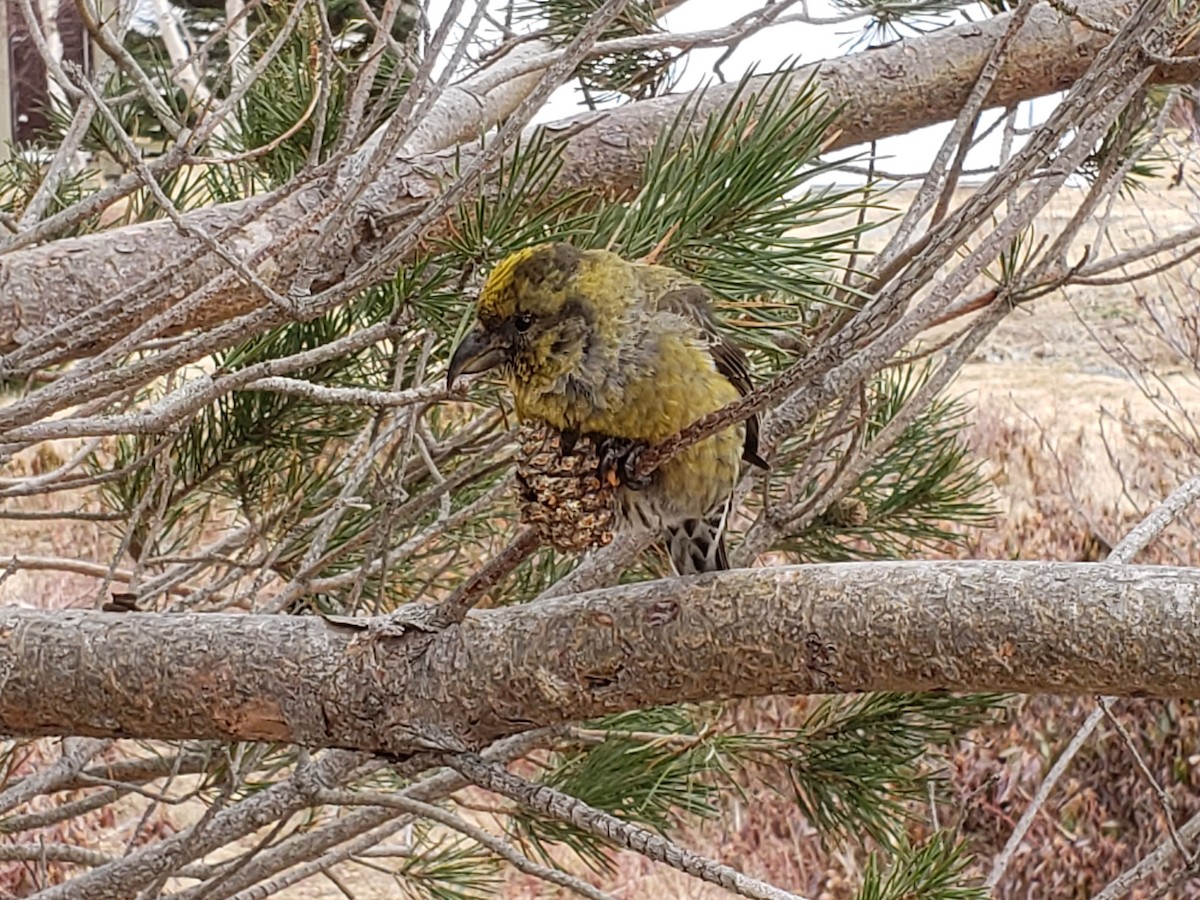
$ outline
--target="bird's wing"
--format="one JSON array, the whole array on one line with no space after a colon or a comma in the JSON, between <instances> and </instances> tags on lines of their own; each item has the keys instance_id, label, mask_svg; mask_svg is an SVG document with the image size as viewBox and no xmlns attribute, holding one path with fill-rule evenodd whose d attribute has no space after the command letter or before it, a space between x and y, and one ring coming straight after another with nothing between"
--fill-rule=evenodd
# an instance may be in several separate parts
<instances>
[{"instance_id":1,"label":"bird's wing","mask_svg":"<svg viewBox=\"0 0 1200 900\"><path fill-rule=\"evenodd\" d=\"M753 388L748 360L745 354L737 344L722 334L712 312L708 291L698 284L685 282L673 285L656 299L656 309L679 315L697 326L700 338L707 347L717 370L745 397ZM756 413L747 419L743 455L743 460L764 469L770 466L758 455L759 419Z\"/></svg>"}]
</instances>

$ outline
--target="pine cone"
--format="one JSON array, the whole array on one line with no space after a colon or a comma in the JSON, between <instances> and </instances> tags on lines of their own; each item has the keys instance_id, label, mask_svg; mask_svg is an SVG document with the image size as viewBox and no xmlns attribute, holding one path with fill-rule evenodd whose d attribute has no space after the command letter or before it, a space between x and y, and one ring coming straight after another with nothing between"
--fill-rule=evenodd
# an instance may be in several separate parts
<instances>
[{"instance_id":1,"label":"pine cone","mask_svg":"<svg viewBox=\"0 0 1200 900\"><path fill-rule=\"evenodd\" d=\"M613 538L615 479L602 481L599 476L600 460L595 442L586 437L579 438L570 452L563 454L560 431L547 427L526 425L519 432L520 449L516 471L522 522L535 527L543 542L561 551L576 552L610 543Z\"/></svg>"}]
</instances>

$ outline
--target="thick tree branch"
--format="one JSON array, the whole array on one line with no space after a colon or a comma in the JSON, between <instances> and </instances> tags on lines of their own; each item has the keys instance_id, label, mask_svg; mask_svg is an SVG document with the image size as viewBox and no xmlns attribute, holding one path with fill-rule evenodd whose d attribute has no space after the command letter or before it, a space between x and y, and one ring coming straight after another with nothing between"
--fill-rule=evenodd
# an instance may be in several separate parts
<instances>
[{"instance_id":1,"label":"thick tree branch","mask_svg":"<svg viewBox=\"0 0 1200 900\"><path fill-rule=\"evenodd\" d=\"M398 752L429 746L429 735L449 733L473 746L521 730L669 703L765 695L895 690L1011 691L1200 697L1200 642L1193 639L1200 608L1200 571L1174 568L995 562L823 565L735 571L715 577L651 582L476 614L443 632L391 636L387 629L338 624L314 617L125 614L19 610L0 611L0 731L9 733L274 741Z\"/></svg>"},{"instance_id":2,"label":"thick tree branch","mask_svg":"<svg viewBox=\"0 0 1200 900\"><path fill-rule=\"evenodd\" d=\"M168 222L153 222L18 250L0 258L0 347L11 352L52 328L89 312L107 325L105 341L114 340L227 272L227 264ZM391 160L330 235L309 220L339 190L340 179L333 176L311 182L284 197L269 195L186 214L188 226L212 236L276 288L289 284L301 266L323 274L316 291L338 284L360 268L377 263L382 249L423 211L479 149L467 146L455 152ZM980 24L967 24L877 50L823 62L816 78L833 103L844 107L831 136L831 147L845 147L953 118L965 102L978 73L1008 22L1004 15ZM629 195L640 182L646 153L684 106L692 103L701 117L726 103L736 86L714 86L701 97L679 95L627 105L607 113L580 116L547 128L562 144L564 163L548 199L579 189L615 197ZM990 107L1004 107L1065 88L1084 72L1110 37L1087 29L1043 3L1012 41L987 101ZM264 304L261 293L231 278L171 324L174 331L227 321ZM1129 12L1130 4L1117 0L1087 0L1078 7L1091 18L1114 22ZM1156 80L1184 84L1200 79L1200 63L1186 57L1182 63L1158 69ZM154 300L137 307L107 310L102 304L141 284Z\"/></svg>"}]
</instances>

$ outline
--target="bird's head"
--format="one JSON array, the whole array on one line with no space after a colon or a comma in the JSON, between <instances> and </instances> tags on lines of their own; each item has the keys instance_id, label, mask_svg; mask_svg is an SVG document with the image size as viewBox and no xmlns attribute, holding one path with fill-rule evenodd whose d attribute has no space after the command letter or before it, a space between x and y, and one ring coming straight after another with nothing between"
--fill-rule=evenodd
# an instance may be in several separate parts
<instances>
[{"instance_id":1,"label":"bird's head","mask_svg":"<svg viewBox=\"0 0 1200 900\"><path fill-rule=\"evenodd\" d=\"M585 253L566 243L551 243L523 249L504 259L492 270L479 296L476 326L461 340L450 361L447 382L451 388L459 376L498 369L512 382L519 384L548 383L562 376L575 374L583 359L589 340L593 337L597 314L595 301L586 288L591 261Z\"/></svg>"}]
</instances>

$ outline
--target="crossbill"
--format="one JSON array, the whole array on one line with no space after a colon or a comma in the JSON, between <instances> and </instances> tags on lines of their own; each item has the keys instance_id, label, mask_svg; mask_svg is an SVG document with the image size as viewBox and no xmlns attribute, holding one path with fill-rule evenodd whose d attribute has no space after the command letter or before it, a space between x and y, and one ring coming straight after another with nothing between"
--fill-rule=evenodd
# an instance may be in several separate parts
<instances>
[{"instance_id":1,"label":"crossbill","mask_svg":"<svg viewBox=\"0 0 1200 900\"><path fill-rule=\"evenodd\" d=\"M511 390L518 417L548 425L564 434L564 445L583 434L600 443L614 439L634 448L662 442L704 415L725 406L751 389L745 353L718 331L706 289L674 269L627 261L607 250L580 250L566 243L552 243L519 250L494 267L479 295L476 325L458 346L449 365L448 384L461 375L499 369ZM644 483L624 482L617 492L618 522L664 537L675 572L685 574L729 568L723 535L742 459L766 467L757 452L758 421L753 417L688 447L662 465Z\"/></svg>"}]
</instances>

